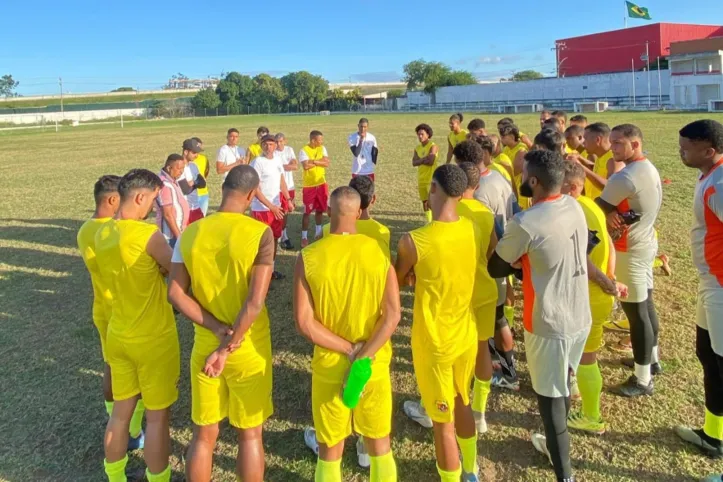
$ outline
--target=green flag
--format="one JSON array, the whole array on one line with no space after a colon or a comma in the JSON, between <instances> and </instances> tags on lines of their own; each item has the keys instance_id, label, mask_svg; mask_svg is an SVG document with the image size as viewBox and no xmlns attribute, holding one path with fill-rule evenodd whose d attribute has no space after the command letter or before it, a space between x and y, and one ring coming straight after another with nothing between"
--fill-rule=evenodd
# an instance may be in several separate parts
<instances>
[{"instance_id":1,"label":"green flag","mask_svg":"<svg viewBox=\"0 0 723 482\"><path fill-rule=\"evenodd\" d=\"M636 18L648 20L651 20L651 17L647 8L639 6L629 1L626 1L626 4L628 12L628 16L631 18Z\"/></svg>"}]
</instances>

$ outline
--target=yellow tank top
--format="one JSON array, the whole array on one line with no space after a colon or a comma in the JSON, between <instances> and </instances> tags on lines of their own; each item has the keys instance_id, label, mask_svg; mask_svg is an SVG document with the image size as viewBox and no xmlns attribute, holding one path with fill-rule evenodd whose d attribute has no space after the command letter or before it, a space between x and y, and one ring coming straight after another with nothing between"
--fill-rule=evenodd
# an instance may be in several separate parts
<instances>
[{"instance_id":1,"label":"yellow tank top","mask_svg":"<svg viewBox=\"0 0 723 482\"><path fill-rule=\"evenodd\" d=\"M243 214L218 212L189 225L180 238L180 248L184 263L190 275L193 295L204 308L221 322L230 326L234 324L248 294L252 268L258 252L260 240L269 226ZM245 339L238 351L253 350L257 345L270 343L269 318L265 305L245 335ZM219 342L215 335L209 330L194 324L195 332L194 343L196 348L211 351L217 347Z\"/></svg>"},{"instance_id":2,"label":"yellow tank top","mask_svg":"<svg viewBox=\"0 0 723 482\"><path fill-rule=\"evenodd\" d=\"M148 242L157 230L156 226L141 221L131 220L110 220L101 227L96 236L96 258L103 279L110 287L113 296L112 311L107 336L113 335L127 343L145 343L152 342L176 330L175 320L171 306L167 300L167 285L157 263L146 251Z\"/></svg>"},{"instance_id":3,"label":"yellow tank top","mask_svg":"<svg viewBox=\"0 0 723 482\"><path fill-rule=\"evenodd\" d=\"M248 149L250 154L250 159L252 162L255 158L260 156L262 152L262 149L260 144L258 141L251 144Z\"/></svg>"},{"instance_id":4,"label":"yellow tank top","mask_svg":"<svg viewBox=\"0 0 723 482\"><path fill-rule=\"evenodd\" d=\"M316 166L307 170L303 170L302 187L314 187L325 184L326 180L325 176L326 168L320 166ZM305 145L302 149L307 155L310 160L321 160L324 156L324 150L323 145L313 149L310 145Z\"/></svg>"},{"instance_id":5,"label":"yellow tank top","mask_svg":"<svg viewBox=\"0 0 723 482\"><path fill-rule=\"evenodd\" d=\"M200 153L197 157L193 162L197 165L199 172L205 179L205 174L208 164L208 160L205 154ZM203 188L198 188L197 192L199 196L209 195L208 186Z\"/></svg>"},{"instance_id":6,"label":"yellow tank top","mask_svg":"<svg viewBox=\"0 0 723 482\"><path fill-rule=\"evenodd\" d=\"M365 219L367 220L358 219L356 223L357 234L361 234L369 237L375 240L387 257L389 259L391 259L390 250L390 232L388 228L374 219ZM330 234L330 223L328 223L323 226L322 233L325 238Z\"/></svg>"},{"instance_id":7,"label":"yellow tank top","mask_svg":"<svg viewBox=\"0 0 723 482\"><path fill-rule=\"evenodd\" d=\"M96 251L95 238L98 230L112 218L98 218L87 220L81 227L77 235L77 244L82 257L90 276L94 296L93 300L92 313L94 324L107 324L111 316L112 302L112 295L109 287L102 278L96 257Z\"/></svg>"},{"instance_id":8,"label":"yellow tank top","mask_svg":"<svg viewBox=\"0 0 723 482\"><path fill-rule=\"evenodd\" d=\"M577 200L582 208L588 227L589 231L597 231L597 236L601 241L592 251L589 256L594 265L604 273L607 273L610 253L609 235L607 231L605 215L600 207L592 200L584 196L579 196ZM589 284L590 300L591 304L608 302L613 297L604 293L600 286L590 281Z\"/></svg>"},{"instance_id":9,"label":"yellow tank top","mask_svg":"<svg viewBox=\"0 0 723 482\"><path fill-rule=\"evenodd\" d=\"M506 154L502 153L499 154L499 155L492 158L493 163L504 165L510 167L512 167L512 161Z\"/></svg>"},{"instance_id":10,"label":"yellow tank top","mask_svg":"<svg viewBox=\"0 0 723 482\"><path fill-rule=\"evenodd\" d=\"M455 134L452 130L448 135L448 140L453 149L457 144L466 140L467 139L468 131L464 129Z\"/></svg>"},{"instance_id":11,"label":"yellow tank top","mask_svg":"<svg viewBox=\"0 0 723 482\"><path fill-rule=\"evenodd\" d=\"M457 213L473 222L479 230L480 235L479 252L479 256L474 286L473 307L478 308L486 305L490 303L496 303L497 297L497 285L494 279L489 275L487 267L487 254L489 247L491 235L494 229L494 214L483 204L475 199L461 199L458 205Z\"/></svg>"},{"instance_id":12,"label":"yellow tank top","mask_svg":"<svg viewBox=\"0 0 723 482\"><path fill-rule=\"evenodd\" d=\"M477 340L476 327L471 309L480 248L480 234L473 222L462 216L458 221L449 223L436 221L410 232L417 254L417 263L414 268L416 280L412 332L412 345L414 350L424 353L434 361L450 362L470 348Z\"/></svg>"},{"instance_id":13,"label":"yellow tank top","mask_svg":"<svg viewBox=\"0 0 723 482\"><path fill-rule=\"evenodd\" d=\"M499 172L508 182L511 182L511 177L508 171L504 166L499 163L494 162L489 165L489 169L492 170Z\"/></svg>"},{"instance_id":14,"label":"yellow tank top","mask_svg":"<svg viewBox=\"0 0 723 482\"><path fill-rule=\"evenodd\" d=\"M608 174L607 167L607 163L612 157L612 152L610 149L602 156L596 159L593 169L594 173L603 178L606 179ZM593 200L600 196L603 190L597 188L589 179L585 179L585 195L589 198Z\"/></svg>"},{"instance_id":15,"label":"yellow tank top","mask_svg":"<svg viewBox=\"0 0 723 482\"><path fill-rule=\"evenodd\" d=\"M427 187L431 184L433 174L438 164L439 152L438 150L434 160L434 165L430 166L426 165L422 165L418 166L418 186ZM420 159L428 156L432 147L436 145L433 141L428 141L427 145L418 144L415 149L416 154Z\"/></svg>"},{"instance_id":16,"label":"yellow tank top","mask_svg":"<svg viewBox=\"0 0 723 482\"><path fill-rule=\"evenodd\" d=\"M390 262L375 240L360 234L348 235L329 235L303 249L302 254L306 279L309 285L314 305L314 316L325 327L339 336L353 343L369 339L381 314L381 308ZM314 375L326 380L337 382L343 378L349 366L347 356L315 346L312 367ZM391 359L391 343L387 343L377 352L373 364L373 377L383 376Z\"/></svg>"}]
</instances>

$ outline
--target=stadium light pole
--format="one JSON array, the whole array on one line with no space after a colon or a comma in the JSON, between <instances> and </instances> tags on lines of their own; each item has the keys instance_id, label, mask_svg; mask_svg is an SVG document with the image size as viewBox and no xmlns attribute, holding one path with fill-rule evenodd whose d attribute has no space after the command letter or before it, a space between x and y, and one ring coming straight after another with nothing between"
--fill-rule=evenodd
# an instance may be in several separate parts
<instances>
[{"instance_id":1,"label":"stadium light pole","mask_svg":"<svg viewBox=\"0 0 723 482\"><path fill-rule=\"evenodd\" d=\"M652 104L651 95L651 83L650 72L649 49L649 43L650 42L646 41L646 54L647 72L648 94L648 105L650 108Z\"/></svg>"},{"instance_id":2,"label":"stadium light pole","mask_svg":"<svg viewBox=\"0 0 723 482\"><path fill-rule=\"evenodd\" d=\"M61 119L62 117L64 120L64 114L63 95L63 86L62 77L59 77L60 97Z\"/></svg>"}]
</instances>

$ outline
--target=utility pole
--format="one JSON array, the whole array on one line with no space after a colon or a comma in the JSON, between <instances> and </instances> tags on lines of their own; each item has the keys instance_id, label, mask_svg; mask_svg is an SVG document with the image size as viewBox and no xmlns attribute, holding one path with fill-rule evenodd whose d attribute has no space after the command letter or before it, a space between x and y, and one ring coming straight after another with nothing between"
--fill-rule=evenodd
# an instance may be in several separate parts
<instances>
[{"instance_id":1,"label":"utility pole","mask_svg":"<svg viewBox=\"0 0 723 482\"><path fill-rule=\"evenodd\" d=\"M61 116L64 120L64 115L63 96L63 86L62 77L59 77L60 97Z\"/></svg>"},{"instance_id":2,"label":"utility pole","mask_svg":"<svg viewBox=\"0 0 723 482\"><path fill-rule=\"evenodd\" d=\"M555 50L556 58L556 77L560 79L560 68L561 64L560 57L560 51L565 49L566 45L564 42L559 42L555 41L555 47L550 50Z\"/></svg>"},{"instance_id":3,"label":"utility pole","mask_svg":"<svg viewBox=\"0 0 723 482\"><path fill-rule=\"evenodd\" d=\"M650 70L649 47L649 41L646 41L646 54L647 72L648 94L648 105L650 108L652 104L651 95L651 83Z\"/></svg>"}]
</instances>

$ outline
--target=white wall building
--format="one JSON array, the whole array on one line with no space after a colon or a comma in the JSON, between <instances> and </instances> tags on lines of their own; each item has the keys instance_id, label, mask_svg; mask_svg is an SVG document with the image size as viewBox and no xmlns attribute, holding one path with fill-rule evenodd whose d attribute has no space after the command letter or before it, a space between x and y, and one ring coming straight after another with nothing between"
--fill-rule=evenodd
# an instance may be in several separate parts
<instances>
[{"instance_id":1,"label":"white wall building","mask_svg":"<svg viewBox=\"0 0 723 482\"><path fill-rule=\"evenodd\" d=\"M680 108L707 108L709 101L723 99L723 38L712 38L671 44L671 54L669 61L672 75L671 80L671 105Z\"/></svg>"}]
</instances>

